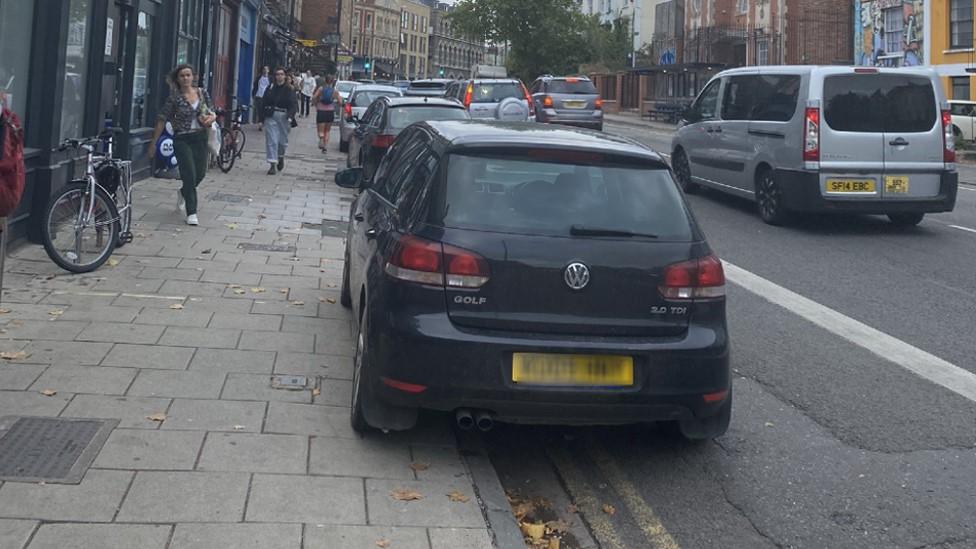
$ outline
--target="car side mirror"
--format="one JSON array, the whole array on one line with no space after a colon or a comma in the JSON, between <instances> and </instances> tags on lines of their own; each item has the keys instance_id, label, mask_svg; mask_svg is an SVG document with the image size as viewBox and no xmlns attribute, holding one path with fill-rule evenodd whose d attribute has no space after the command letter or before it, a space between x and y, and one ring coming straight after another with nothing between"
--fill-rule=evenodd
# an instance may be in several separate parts
<instances>
[{"instance_id":1,"label":"car side mirror","mask_svg":"<svg viewBox=\"0 0 976 549\"><path fill-rule=\"evenodd\" d=\"M364 188L363 175L363 167L355 167L339 171L335 175L335 181L336 185L343 188L356 189Z\"/></svg>"}]
</instances>

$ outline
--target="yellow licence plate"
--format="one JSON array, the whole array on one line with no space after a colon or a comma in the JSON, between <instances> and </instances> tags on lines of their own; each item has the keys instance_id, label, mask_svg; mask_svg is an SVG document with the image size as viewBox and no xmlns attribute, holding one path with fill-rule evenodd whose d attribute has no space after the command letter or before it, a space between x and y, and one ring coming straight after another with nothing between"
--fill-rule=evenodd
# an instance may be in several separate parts
<instances>
[{"instance_id":1,"label":"yellow licence plate","mask_svg":"<svg viewBox=\"0 0 976 549\"><path fill-rule=\"evenodd\" d=\"M875 184L874 180L866 179L827 179L826 184L826 191L832 193L871 193L875 192Z\"/></svg>"},{"instance_id":2,"label":"yellow licence plate","mask_svg":"<svg viewBox=\"0 0 976 549\"><path fill-rule=\"evenodd\" d=\"M528 353L513 353L512 380L517 383L536 385L575 386L632 386L634 381L633 358L628 356L600 355L583 355Z\"/></svg>"},{"instance_id":3,"label":"yellow licence plate","mask_svg":"<svg viewBox=\"0 0 976 549\"><path fill-rule=\"evenodd\" d=\"M885 184L885 192L895 194L904 194L908 192L909 186L909 176L885 176L884 180Z\"/></svg>"},{"instance_id":4,"label":"yellow licence plate","mask_svg":"<svg viewBox=\"0 0 976 549\"><path fill-rule=\"evenodd\" d=\"M568 100L563 102L564 108L575 109L581 109L585 107L587 103L584 101Z\"/></svg>"}]
</instances>

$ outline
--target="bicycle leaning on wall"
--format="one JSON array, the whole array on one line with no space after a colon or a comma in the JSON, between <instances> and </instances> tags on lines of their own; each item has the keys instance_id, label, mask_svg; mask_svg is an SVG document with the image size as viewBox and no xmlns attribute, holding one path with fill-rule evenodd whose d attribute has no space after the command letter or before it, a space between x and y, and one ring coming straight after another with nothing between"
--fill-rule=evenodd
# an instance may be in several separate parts
<instances>
[{"instance_id":1,"label":"bicycle leaning on wall","mask_svg":"<svg viewBox=\"0 0 976 549\"><path fill-rule=\"evenodd\" d=\"M230 111L217 109L216 114L225 121L219 125L221 147L216 159L218 165L223 173L228 173L232 168L236 159L240 157L246 141L246 135L242 129L242 121L248 110L248 106L242 106Z\"/></svg>"}]
</instances>

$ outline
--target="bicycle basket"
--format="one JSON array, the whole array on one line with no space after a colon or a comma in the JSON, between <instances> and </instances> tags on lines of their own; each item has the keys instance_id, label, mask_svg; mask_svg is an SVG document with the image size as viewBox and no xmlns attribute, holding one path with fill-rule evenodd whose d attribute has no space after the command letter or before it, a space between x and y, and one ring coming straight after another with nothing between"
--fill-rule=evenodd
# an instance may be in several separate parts
<instances>
[{"instance_id":1,"label":"bicycle basket","mask_svg":"<svg viewBox=\"0 0 976 549\"><path fill-rule=\"evenodd\" d=\"M96 181L109 193L114 195L121 183L122 170L112 162L106 162L95 168L95 173Z\"/></svg>"}]
</instances>

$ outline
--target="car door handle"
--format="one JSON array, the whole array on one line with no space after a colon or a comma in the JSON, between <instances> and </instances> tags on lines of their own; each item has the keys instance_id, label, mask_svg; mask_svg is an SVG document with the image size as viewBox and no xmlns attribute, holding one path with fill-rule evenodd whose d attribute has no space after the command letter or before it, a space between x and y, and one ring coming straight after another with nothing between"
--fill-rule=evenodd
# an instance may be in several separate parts
<instances>
[{"instance_id":1,"label":"car door handle","mask_svg":"<svg viewBox=\"0 0 976 549\"><path fill-rule=\"evenodd\" d=\"M372 228L365 231L365 236L369 239L374 239L378 236L378 231L374 228Z\"/></svg>"},{"instance_id":2,"label":"car door handle","mask_svg":"<svg viewBox=\"0 0 976 549\"><path fill-rule=\"evenodd\" d=\"M360 222L364 221L365 218L363 214L362 213L358 213L354 215L354 220L358 222Z\"/></svg>"},{"instance_id":3,"label":"car door handle","mask_svg":"<svg viewBox=\"0 0 976 549\"><path fill-rule=\"evenodd\" d=\"M905 146L909 145L909 142L903 138L899 137L889 142L889 145L894 146Z\"/></svg>"}]
</instances>

